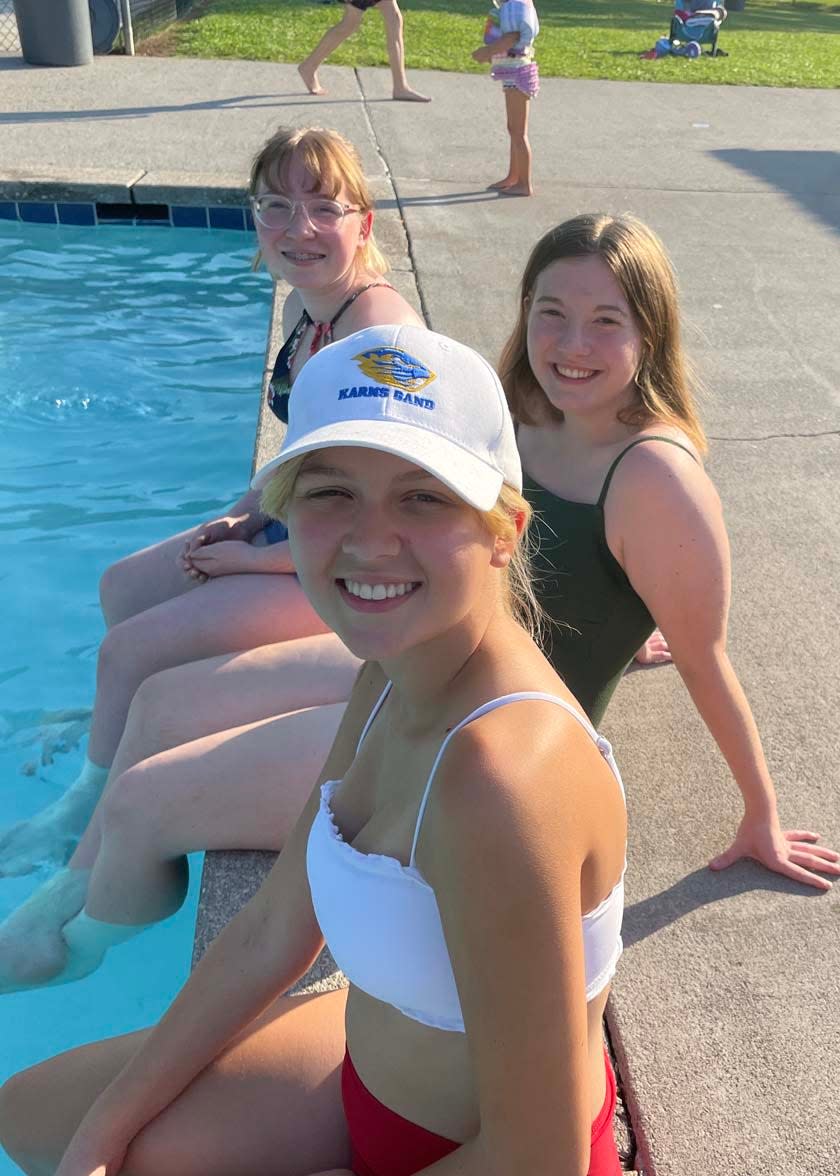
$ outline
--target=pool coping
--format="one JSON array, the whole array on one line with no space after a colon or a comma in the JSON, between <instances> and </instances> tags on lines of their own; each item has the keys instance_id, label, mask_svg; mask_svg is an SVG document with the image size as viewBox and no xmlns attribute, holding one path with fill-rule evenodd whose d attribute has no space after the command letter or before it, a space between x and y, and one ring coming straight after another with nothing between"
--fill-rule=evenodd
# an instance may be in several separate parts
<instances>
[{"instance_id":1,"label":"pool coping","mask_svg":"<svg viewBox=\"0 0 840 1176\"><path fill-rule=\"evenodd\" d=\"M87 226L109 223L155 224L188 228L213 228L252 231L254 226L248 202L247 185L240 174L225 176L135 168L97 168L69 170L47 165L37 169L0 169L0 220Z\"/></svg>"}]
</instances>

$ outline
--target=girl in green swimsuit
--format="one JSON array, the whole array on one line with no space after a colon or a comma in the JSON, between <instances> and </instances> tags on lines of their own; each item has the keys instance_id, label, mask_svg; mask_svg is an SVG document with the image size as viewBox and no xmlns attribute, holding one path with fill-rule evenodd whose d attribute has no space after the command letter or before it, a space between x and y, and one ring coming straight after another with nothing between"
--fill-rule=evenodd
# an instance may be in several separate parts
<instances>
[{"instance_id":1,"label":"girl in green swimsuit","mask_svg":"<svg viewBox=\"0 0 840 1176\"><path fill-rule=\"evenodd\" d=\"M661 242L636 219L584 214L551 230L536 245L523 273L517 322L500 359L500 373L517 427L526 494L536 512L540 534L536 583L544 608L556 622L548 651L556 668L597 725L632 654L658 625L696 706L731 769L743 797L744 815L732 845L709 864L720 869L747 855L777 872L824 890L831 884L819 874L839 875L838 854L816 845L816 834L781 829L774 790L752 713L725 650L730 588L729 548L719 498L701 463L707 444L695 410L681 341L675 277Z\"/></svg>"}]
</instances>

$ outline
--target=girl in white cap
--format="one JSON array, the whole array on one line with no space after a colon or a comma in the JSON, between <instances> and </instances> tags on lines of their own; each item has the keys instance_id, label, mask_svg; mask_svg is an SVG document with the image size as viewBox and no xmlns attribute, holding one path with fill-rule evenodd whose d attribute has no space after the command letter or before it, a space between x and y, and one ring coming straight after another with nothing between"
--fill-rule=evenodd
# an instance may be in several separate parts
<instances>
[{"instance_id":1,"label":"girl in white cap","mask_svg":"<svg viewBox=\"0 0 840 1176\"><path fill-rule=\"evenodd\" d=\"M522 546L528 518L513 427L497 376L477 353L434 333L400 326L369 329L323 350L302 371L282 452L257 477L267 508L285 519L301 584L321 617L367 665L361 672L328 761L292 835L261 891L218 937L157 1029L80 1048L10 1080L0 1100L1 1142L24 1171L80 1176L103 1172L303 1176L508 1176L512 1173L621 1176L611 1125L616 1090L602 1042L602 1014L620 950L626 824L622 788L609 746L595 732L522 623L532 600ZM325 938L350 981L350 990L297 999L281 996L315 958Z\"/></svg>"}]
</instances>

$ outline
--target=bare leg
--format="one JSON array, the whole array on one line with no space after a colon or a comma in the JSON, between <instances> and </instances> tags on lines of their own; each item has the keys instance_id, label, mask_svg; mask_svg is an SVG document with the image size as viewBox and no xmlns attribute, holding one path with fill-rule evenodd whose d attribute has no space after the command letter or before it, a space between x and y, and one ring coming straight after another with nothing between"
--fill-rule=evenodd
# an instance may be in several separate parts
<instances>
[{"instance_id":1,"label":"bare leg","mask_svg":"<svg viewBox=\"0 0 840 1176\"><path fill-rule=\"evenodd\" d=\"M504 91L505 95L507 119L507 127L510 139L510 158L508 174L504 179L489 186L493 189L501 191L508 195L533 196L533 189L531 181L531 151L527 133L530 98L518 89L510 88Z\"/></svg>"},{"instance_id":2,"label":"bare leg","mask_svg":"<svg viewBox=\"0 0 840 1176\"><path fill-rule=\"evenodd\" d=\"M138 1134L128 1152L121 1176L249 1176L303 1176L349 1165L349 1147L340 1094L340 1067L344 1049L344 1012L346 993L341 990L311 997L281 998L236 1038L214 1063L202 1072L175 1102ZM87 1109L143 1042L143 1032L91 1044L55 1057L10 1079L0 1092L0 1140L15 1162L31 1176L52 1174Z\"/></svg>"},{"instance_id":3,"label":"bare leg","mask_svg":"<svg viewBox=\"0 0 840 1176\"><path fill-rule=\"evenodd\" d=\"M130 704L139 685L151 675L165 669L214 656L241 651L269 643L326 632L325 626L310 605L293 575L232 575L209 581L187 595L169 599L121 622L107 633L99 652L96 699L88 748L89 758L97 764L111 765L122 735Z\"/></svg>"},{"instance_id":4,"label":"bare leg","mask_svg":"<svg viewBox=\"0 0 840 1176\"><path fill-rule=\"evenodd\" d=\"M101 578L99 586L101 609L108 628L164 601L183 594L196 586L196 582L184 574L175 560L186 540L198 531L200 527L194 527L159 543L133 553L107 568Z\"/></svg>"},{"instance_id":5,"label":"bare leg","mask_svg":"<svg viewBox=\"0 0 840 1176\"><path fill-rule=\"evenodd\" d=\"M364 16L364 12L347 3L341 20L324 34L318 44L304 61L298 67L298 71L311 94L320 95L326 93L317 76L318 67L347 39L356 32Z\"/></svg>"},{"instance_id":6,"label":"bare leg","mask_svg":"<svg viewBox=\"0 0 840 1176\"><path fill-rule=\"evenodd\" d=\"M50 881L0 927L0 993L79 978L98 968L108 948L176 911L184 900L189 878L186 854L199 850L247 848L279 851L297 820L331 746L344 709L344 703L301 711L206 737L143 761L114 780L99 807L102 843L92 869L67 869Z\"/></svg>"},{"instance_id":7,"label":"bare leg","mask_svg":"<svg viewBox=\"0 0 840 1176\"><path fill-rule=\"evenodd\" d=\"M393 82L393 98L400 101L427 102L432 100L410 87L406 78L404 59L403 18L397 0L381 0L376 9L381 13L385 26L386 42Z\"/></svg>"},{"instance_id":8,"label":"bare leg","mask_svg":"<svg viewBox=\"0 0 840 1176\"><path fill-rule=\"evenodd\" d=\"M86 908L91 917L110 923L147 924L167 917L181 905L186 891L186 853L204 849L249 849L280 850L301 812L330 749L344 709L344 703L296 712L201 739L142 762L116 780L102 806L103 843L91 876Z\"/></svg>"},{"instance_id":9,"label":"bare leg","mask_svg":"<svg viewBox=\"0 0 840 1176\"><path fill-rule=\"evenodd\" d=\"M111 769L110 780L114 781L125 771L144 760L206 736L293 711L344 702L349 698L359 663L334 634L328 633L260 647L241 653L194 662L153 675L140 685L131 703L125 730ZM84 869L92 867L99 847L100 825L98 809L70 861L71 868Z\"/></svg>"}]
</instances>

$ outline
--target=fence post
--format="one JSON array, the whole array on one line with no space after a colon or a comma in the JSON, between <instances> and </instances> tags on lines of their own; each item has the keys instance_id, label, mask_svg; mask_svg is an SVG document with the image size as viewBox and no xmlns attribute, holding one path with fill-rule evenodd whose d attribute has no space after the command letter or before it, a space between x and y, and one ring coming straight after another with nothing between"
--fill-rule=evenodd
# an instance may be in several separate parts
<instances>
[{"instance_id":1,"label":"fence post","mask_svg":"<svg viewBox=\"0 0 840 1176\"><path fill-rule=\"evenodd\" d=\"M130 0L120 0L125 50L126 54L131 56L135 56L135 51L133 31L130 7Z\"/></svg>"}]
</instances>

